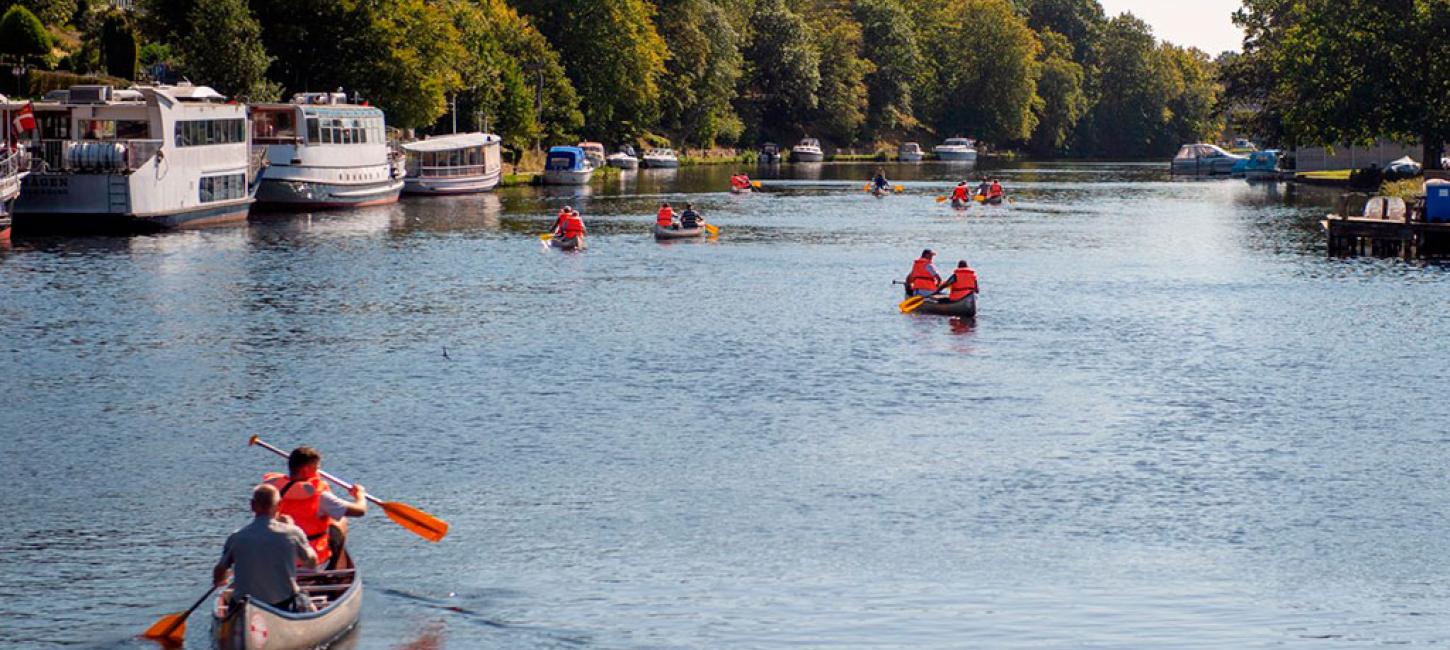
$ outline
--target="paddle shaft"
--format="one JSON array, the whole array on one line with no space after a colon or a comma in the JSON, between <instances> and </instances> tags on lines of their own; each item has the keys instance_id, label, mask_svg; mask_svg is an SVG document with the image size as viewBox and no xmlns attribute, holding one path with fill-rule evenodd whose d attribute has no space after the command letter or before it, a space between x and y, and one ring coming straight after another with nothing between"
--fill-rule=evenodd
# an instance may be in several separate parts
<instances>
[{"instance_id":1,"label":"paddle shaft","mask_svg":"<svg viewBox=\"0 0 1450 650\"><path fill-rule=\"evenodd\" d=\"M328 480L347 490L353 489L353 484L339 478L325 471L319 470L318 474ZM284 458L289 457L289 454L274 446L258 439L254 437L252 443L274 453ZM366 495L367 500L380 506L384 506L384 502L371 494Z\"/></svg>"}]
</instances>

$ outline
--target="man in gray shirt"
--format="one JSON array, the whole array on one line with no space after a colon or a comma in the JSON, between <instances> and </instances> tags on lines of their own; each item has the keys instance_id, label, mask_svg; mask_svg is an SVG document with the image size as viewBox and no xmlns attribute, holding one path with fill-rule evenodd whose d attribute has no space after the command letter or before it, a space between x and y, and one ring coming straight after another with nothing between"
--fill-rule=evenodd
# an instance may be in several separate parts
<instances>
[{"instance_id":1,"label":"man in gray shirt","mask_svg":"<svg viewBox=\"0 0 1450 650\"><path fill-rule=\"evenodd\" d=\"M229 536L225 543L222 556L213 571L214 584L225 584L229 567L234 569L232 601L240 601L247 596L286 611L297 611L299 603L307 600L297 598L299 590L296 580L296 566L299 562L307 568L316 568L317 556L309 544L303 531L292 523L289 517L278 517L279 492L273 486L264 484L253 489L251 504L255 519Z\"/></svg>"}]
</instances>

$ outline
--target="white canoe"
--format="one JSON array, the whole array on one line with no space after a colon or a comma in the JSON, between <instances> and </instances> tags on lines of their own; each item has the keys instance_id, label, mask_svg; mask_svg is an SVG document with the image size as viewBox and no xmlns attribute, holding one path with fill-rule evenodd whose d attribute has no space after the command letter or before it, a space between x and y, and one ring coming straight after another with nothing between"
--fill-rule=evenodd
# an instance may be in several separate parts
<instances>
[{"instance_id":1,"label":"white canoe","mask_svg":"<svg viewBox=\"0 0 1450 650\"><path fill-rule=\"evenodd\" d=\"M335 571L299 572L298 583L319 611L304 613L284 612L270 605L247 599L229 608L230 589L224 590L218 597L213 613L213 636L218 648L237 650L300 650L327 646L349 633L358 622L362 600L362 580L355 568Z\"/></svg>"}]
</instances>

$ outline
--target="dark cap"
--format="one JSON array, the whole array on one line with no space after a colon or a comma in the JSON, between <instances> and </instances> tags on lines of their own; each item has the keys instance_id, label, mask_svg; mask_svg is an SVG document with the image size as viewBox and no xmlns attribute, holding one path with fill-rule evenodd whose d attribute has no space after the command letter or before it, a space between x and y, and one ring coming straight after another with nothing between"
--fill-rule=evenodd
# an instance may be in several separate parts
<instances>
[{"instance_id":1,"label":"dark cap","mask_svg":"<svg viewBox=\"0 0 1450 650\"><path fill-rule=\"evenodd\" d=\"M926 258L933 258L936 254L930 249L926 249L922 252L921 257Z\"/></svg>"}]
</instances>

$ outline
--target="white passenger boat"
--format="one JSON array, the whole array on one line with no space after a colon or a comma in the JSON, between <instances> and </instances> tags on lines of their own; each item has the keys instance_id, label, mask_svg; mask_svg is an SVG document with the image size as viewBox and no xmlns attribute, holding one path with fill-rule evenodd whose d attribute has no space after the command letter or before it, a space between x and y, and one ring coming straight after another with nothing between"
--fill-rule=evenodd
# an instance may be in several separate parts
<instances>
[{"instance_id":1,"label":"white passenger boat","mask_svg":"<svg viewBox=\"0 0 1450 650\"><path fill-rule=\"evenodd\" d=\"M606 161L609 166L627 170L638 169L640 162L633 147L629 145L622 145L618 152L607 156Z\"/></svg>"},{"instance_id":2,"label":"white passenger boat","mask_svg":"<svg viewBox=\"0 0 1450 650\"><path fill-rule=\"evenodd\" d=\"M666 148L656 148L647 150L642 160L642 166L646 168L677 168L681 165L676 154L672 149Z\"/></svg>"},{"instance_id":3,"label":"white passenger boat","mask_svg":"<svg viewBox=\"0 0 1450 650\"><path fill-rule=\"evenodd\" d=\"M298 571L297 581L302 593L315 607L316 611L303 613L285 611L250 598L234 601L229 587L218 596L213 611L212 634L216 647L225 650L307 650L327 647L347 635L357 625L362 605L362 580L356 568L330 571Z\"/></svg>"},{"instance_id":4,"label":"white passenger boat","mask_svg":"<svg viewBox=\"0 0 1450 650\"><path fill-rule=\"evenodd\" d=\"M345 93L299 93L290 103L252 105L253 141L266 147L268 165L257 193L257 202L277 207L299 209L354 207L394 203L404 185L401 169L395 165L387 142L384 113L375 107L348 104Z\"/></svg>"},{"instance_id":5,"label":"white passenger boat","mask_svg":"<svg viewBox=\"0 0 1450 650\"><path fill-rule=\"evenodd\" d=\"M403 193L429 195L460 194L487 192L497 186L502 177L501 140L498 135L479 133L464 133L434 137L401 145L406 157Z\"/></svg>"},{"instance_id":6,"label":"white passenger boat","mask_svg":"<svg viewBox=\"0 0 1450 650\"><path fill-rule=\"evenodd\" d=\"M246 109L205 86L145 86L121 91L105 85L79 85L47 95L47 101L33 104L37 128L26 135L31 163L13 210L16 230L152 230L244 221L252 203L261 157L252 153L248 135ZM6 118L20 106L6 105Z\"/></svg>"},{"instance_id":7,"label":"white passenger boat","mask_svg":"<svg viewBox=\"0 0 1450 650\"><path fill-rule=\"evenodd\" d=\"M908 142L900 144L898 152L898 160L901 162L921 162L924 156L924 153L919 143L913 142Z\"/></svg>"},{"instance_id":8,"label":"white passenger boat","mask_svg":"<svg viewBox=\"0 0 1450 650\"><path fill-rule=\"evenodd\" d=\"M813 138L804 138L795 146L791 149L791 162L822 162L824 159L824 153L818 140Z\"/></svg>"},{"instance_id":9,"label":"white passenger boat","mask_svg":"<svg viewBox=\"0 0 1450 650\"><path fill-rule=\"evenodd\" d=\"M0 142L0 240L8 238L12 223L12 207L20 192L22 180L27 174L28 162L23 148L8 148Z\"/></svg>"},{"instance_id":10,"label":"white passenger boat","mask_svg":"<svg viewBox=\"0 0 1450 650\"><path fill-rule=\"evenodd\" d=\"M933 151L939 160L957 162L972 162L977 160L978 154L973 140L966 138L948 138L942 144L935 147Z\"/></svg>"},{"instance_id":11,"label":"white passenger boat","mask_svg":"<svg viewBox=\"0 0 1450 650\"><path fill-rule=\"evenodd\" d=\"M580 147L556 146L548 150L544 173L544 181L546 185L584 185L588 183L595 170L594 166L590 163L585 152Z\"/></svg>"}]
</instances>

